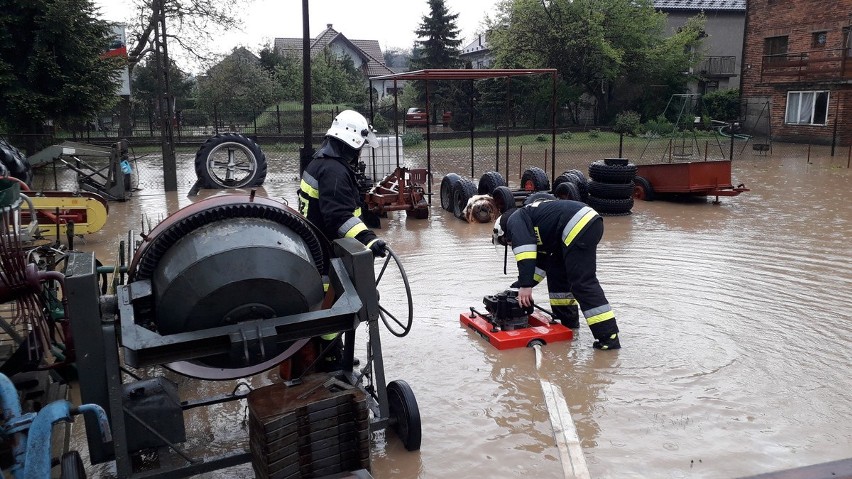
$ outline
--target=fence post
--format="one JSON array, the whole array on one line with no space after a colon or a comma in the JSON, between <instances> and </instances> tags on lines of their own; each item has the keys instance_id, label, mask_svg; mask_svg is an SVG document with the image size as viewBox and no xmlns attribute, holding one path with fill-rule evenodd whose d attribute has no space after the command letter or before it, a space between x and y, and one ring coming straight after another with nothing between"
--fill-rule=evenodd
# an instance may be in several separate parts
<instances>
[{"instance_id":1,"label":"fence post","mask_svg":"<svg viewBox=\"0 0 852 479\"><path fill-rule=\"evenodd\" d=\"M257 133L257 111L256 113L253 109L252 111L253 115L253 122L254 134L256 137Z\"/></svg>"},{"instance_id":2,"label":"fence post","mask_svg":"<svg viewBox=\"0 0 852 479\"><path fill-rule=\"evenodd\" d=\"M213 106L214 124L214 134L218 134L219 132L219 125L218 110L217 105L215 102Z\"/></svg>"},{"instance_id":3,"label":"fence post","mask_svg":"<svg viewBox=\"0 0 852 479\"><path fill-rule=\"evenodd\" d=\"M623 158L623 139L624 133L622 130L619 135L619 151L618 156L619 158Z\"/></svg>"},{"instance_id":4,"label":"fence post","mask_svg":"<svg viewBox=\"0 0 852 479\"><path fill-rule=\"evenodd\" d=\"M733 162L734 148L734 136L735 132L734 131L734 127L735 123L731 121L730 128L730 145L729 160Z\"/></svg>"},{"instance_id":5,"label":"fence post","mask_svg":"<svg viewBox=\"0 0 852 479\"><path fill-rule=\"evenodd\" d=\"M281 126L280 109L280 105L276 104L276 113L277 127L277 131L280 136L281 133Z\"/></svg>"},{"instance_id":6,"label":"fence post","mask_svg":"<svg viewBox=\"0 0 852 479\"><path fill-rule=\"evenodd\" d=\"M495 171L499 172L500 170L499 164L500 154L500 143L499 128L495 128L495 137L496 141L495 152ZM508 177L506 180L508 181Z\"/></svg>"}]
</instances>

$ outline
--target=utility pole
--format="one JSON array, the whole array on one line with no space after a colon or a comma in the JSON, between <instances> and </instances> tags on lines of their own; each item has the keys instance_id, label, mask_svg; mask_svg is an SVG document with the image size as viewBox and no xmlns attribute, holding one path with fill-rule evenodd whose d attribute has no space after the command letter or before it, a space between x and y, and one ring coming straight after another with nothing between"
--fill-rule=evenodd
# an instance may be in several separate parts
<instances>
[{"instance_id":1,"label":"utility pole","mask_svg":"<svg viewBox=\"0 0 852 479\"><path fill-rule=\"evenodd\" d=\"M299 151L300 155L299 172L300 177L305 168L311 160L314 153L312 142L312 113L310 55L309 10L309 0L302 0L303 32L303 40L302 44L303 48L303 113L303 146Z\"/></svg>"},{"instance_id":2,"label":"utility pole","mask_svg":"<svg viewBox=\"0 0 852 479\"><path fill-rule=\"evenodd\" d=\"M176 162L174 148L174 134L172 120L174 113L169 78L169 68L170 64L168 55L165 18L164 0L155 0L153 3L155 20L154 37L155 54L159 94L161 134L161 145L163 160L164 191L177 191Z\"/></svg>"}]
</instances>

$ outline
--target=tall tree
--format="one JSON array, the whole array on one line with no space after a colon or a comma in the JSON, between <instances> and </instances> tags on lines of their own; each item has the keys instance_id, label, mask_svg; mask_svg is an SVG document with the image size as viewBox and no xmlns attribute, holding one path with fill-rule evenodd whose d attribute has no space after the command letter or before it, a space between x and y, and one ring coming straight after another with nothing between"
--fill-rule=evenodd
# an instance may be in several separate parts
<instances>
[{"instance_id":1,"label":"tall tree","mask_svg":"<svg viewBox=\"0 0 852 479\"><path fill-rule=\"evenodd\" d=\"M412 68L416 70L425 69L451 68L458 68L462 66L459 56L462 41L459 37L460 31L457 25L458 14L451 14L445 4L445 0L428 0L430 11L428 15L422 17L422 21L419 27L415 32L419 39L415 42L411 64ZM437 118L437 107L449 108L449 102L451 101L453 85L445 81L437 81L430 85L430 92L433 96L432 100L435 107L432 112L434 122ZM425 87L422 82L414 82L420 102L426 102L426 97Z\"/></svg>"},{"instance_id":2,"label":"tall tree","mask_svg":"<svg viewBox=\"0 0 852 479\"><path fill-rule=\"evenodd\" d=\"M44 133L46 121L61 123L67 120L80 120L93 117L98 112L114 104L119 83L118 75L122 60L117 58L100 58L109 45L112 31L108 23L97 19L95 8L91 0L32 0L25 2L5 2L0 11L0 120L12 134L26 134L27 141L24 147L29 155L42 146L37 142L38 135Z\"/></svg>"},{"instance_id":3,"label":"tall tree","mask_svg":"<svg viewBox=\"0 0 852 479\"><path fill-rule=\"evenodd\" d=\"M151 122L160 115L159 106L161 102L156 101L159 97L159 87L157 77L156 62L153 56L145 60L135 68L131 81L131 89L133 93L133 107L136 112L145 112ZM171 59L169 70L172 94L175 99L175 110L183 110L188 107L189 100L192 95L195 82L184 72L178 67L175 61Z\"/></svg>"},{"instance_id":4,"label":"tall tree","mask_svg":"<svg viewBox=\"0 0 852 479\"><path fill-rule=\"evenodd\" d=\"M688 29L673 37L665 37L665 14L655 11L651 0L503 0L498 6L498 13L490 23L489 43L496 54L496 64L500 67L541 67L556 68L566 85L579 87L587 94L595 98L599 110L607 119L611 114L609 108L614 86L629 76L640 85L652 85L663 76L673 83L688 81L680 72L687 70L696 57L683 54L686 46L699 46L698 31ZM671 70L678 71L677 75L671 76Z\"/></svg>"},{"instance_id":5,"label":"tall tree","mask_svg":"<svg viewBox=\"0 0 852 479\"><path fill-rule=\"evenodd\" d=\"M206 111L211 117L216 115L217 119L237 123L244 123L253 119L264 109L274 102L278 96L277 86L255 57L243 49L235 49L234 52L208 71L206 77L199 79L198 90L198 106Z\"/></svg>"}]
</instances>

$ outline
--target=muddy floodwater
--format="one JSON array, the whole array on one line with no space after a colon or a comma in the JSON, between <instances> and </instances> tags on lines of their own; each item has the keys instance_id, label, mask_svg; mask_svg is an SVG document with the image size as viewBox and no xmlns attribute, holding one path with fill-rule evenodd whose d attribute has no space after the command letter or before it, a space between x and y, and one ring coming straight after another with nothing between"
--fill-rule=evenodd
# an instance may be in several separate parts
<instances>
[{"instance_id":1,"label":"muddy floodwater","mask_svg":"<svg viewBox=\"0 0 852 479\"><path fill-rule=\"evenodd\" d=\"M440 208L436 197L428 220L408 219L404 213L391 213L378 232L402 259L412 287L416 323L408 337L382 336L387 380L404 379L413 389L423 418L421 451L408 453L392 432L373 434L372 473L376 478L565 478L540 379L562 388L591 478L706 478L739 477L852 457L852 230L852 172L844 161L791 154L734 161L732 176L752 190L735 197L685 202L637 201L630 216L605 217L605 233L598 250L598 276L615 311L621 332L621 351L593 351L590 331L583 325L574 341L545 345L541 368L537 370L532 348L498 351L459 323L459 314L472 306L482 309L482 297L505 289L514 279L515 267L510 261L508 275L503 275L503 250L490 245L490 224L466 224ZM168 196L155 188L138 190L128 202L110 202L108 227L76 243L77 249L94 251L105 264L113 263L127 231L219 191L188 198L188 184ZM187 414L188 446L213 455L247 447L244 404L230 403ZM236 381L210 384L169 375L180 383L183 400L233 390ZM297 183L293 171L271 179L258 194L294 202ZM390 311L405 311L404 293L398 282L388 280L380 300ZM247 465L203 477L254 477ZM255 387L277 381L274 371L244 380ZM111 467L88 466L90 476L110 477ZM547 304L546 286L534 289L535 300ZM73 444L85 452L79 426ZM363 326L358 342L363 359Z\"/></svg>"}]
</instances>

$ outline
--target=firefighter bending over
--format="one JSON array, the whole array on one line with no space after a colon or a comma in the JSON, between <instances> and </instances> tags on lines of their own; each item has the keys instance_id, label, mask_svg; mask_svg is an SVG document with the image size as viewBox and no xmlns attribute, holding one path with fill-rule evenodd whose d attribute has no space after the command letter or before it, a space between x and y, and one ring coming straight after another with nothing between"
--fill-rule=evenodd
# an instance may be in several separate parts
<instances>
[{"instance_id":1,"label":"firefighter bending over","mask_svg":"<svg viewBox=\"0 0 852 479\"><path fill-rule=\"evenodd\" d=\"M583 203L569 200L543 200L518 208L509 209L496 220L492 238L493 242L512 247L519 271L518 281L511 286L519 288L518 299L522 306L527 307L532 304L532 288L547 276L551 303L555 317L568 327L576 328L580 325L576 306L578 302L595 340L593 346L600 350L620 349L618 330L615 316L596 277L596 249L603 233L603 220L594 210Z\"/></svg>"}]
</instances>

